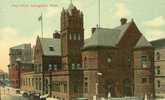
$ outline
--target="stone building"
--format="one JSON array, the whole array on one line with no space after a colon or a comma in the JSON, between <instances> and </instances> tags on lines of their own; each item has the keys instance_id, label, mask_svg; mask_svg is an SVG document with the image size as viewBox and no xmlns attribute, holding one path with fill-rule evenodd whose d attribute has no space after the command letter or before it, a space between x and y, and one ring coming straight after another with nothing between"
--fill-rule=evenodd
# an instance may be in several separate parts
<instances>
[{"instance_id":1,"label":"stone building","mask_svg":"<svg viewBox=\"0 0 165 100\"><path fill-rule=\"evenodd\" d=\"M92 31L92 36L88 39L86 39L83 47L82 54L82 61L84 72L84 96L88 98L90 100L95 96L100 97L107 97L109 92L111 93L112 97L133 96L143 96L146 94L150 96L150 95L154 95L154 67L153 63L154 55L154 50L151 44L150 44L139 30L136 25L134 21L127 22L127 19L123 18L121 20L121 25L117 27L112 29L106 28L93 28Z\"/></svg>"},{"instance_id":2,"label":"stone building","mask_svg":"<svg viewBox=\"0 0 165 100\"><path fill-rule=\"evenodd\" d=\"M31 93L35 93L40 95L44 94L48 94L50 91L49 92L50 86L50 81L49 77L50 71L54 71L58 69L59 71L61 68L61 48L60 46L61 42L58 36L59 35L57 32L55 35L54 33L54 38L43 38L37 37L36 42L36 44L34 48L34 55L33 60L34 62L33 71L29 73L24 73L22 76L22 89Z\"/></svg>"},{"instance_id":3,"label":"stone building","mask_svg":"<svg viewBox=\"0 0 165 100\"><path fill-rule=\"evenodd\" d=\"M156 95L160 95L165 94L165 84L164 86L165 82L165 66L164 68L165 64L165 39L159 39L157 40L151 41L151 44L154 46L155 50L155 59L154 57L155 65L155 91Z\"/></svg>"},{"instance_id":4,"label":"stone building","mask_svg":"<svg viewBox=\"0 0 165 100\"><path fill-rule=\"evenodd\" d=\"M28 72L32 70L32 53L33 53L32 51L31 44L20 44L22 45L18 45L10 48L9 54L10 58L10 63L8 67L9 71L9 76L10 82L12 87L16 88L20 88L21 82L20 78L21 74L21 73L26 72Z\"/></svg>"}]
</instances>

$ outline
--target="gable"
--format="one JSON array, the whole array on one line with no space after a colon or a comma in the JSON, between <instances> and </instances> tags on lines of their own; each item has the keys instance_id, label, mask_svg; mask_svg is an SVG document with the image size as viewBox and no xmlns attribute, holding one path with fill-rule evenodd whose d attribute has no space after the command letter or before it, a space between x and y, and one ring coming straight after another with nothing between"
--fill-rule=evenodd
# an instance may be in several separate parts
<instances>
[{"instance_id":1,"label":"gable","mask_svg":"<svg viewBox=\"0 0 165 100\"><path fill-rule=\"evenodd\" d=\"M142 35L138 41L135 47L136 48L148 47L152 47L152 44Z\"/></svg>"},{"instance_id":2,"label":"gable","mask_svg":"<svg viewBox=\"0 0 165 100\"><path fill-rule=\"evenodd\" d=\"M141 36L142 34L141 33L137 27L133 20L132 21L124 25L120 26L120 29L122 29L121 33L122 31L122 35L120 40L117 46L122 47L127 47L131 48L129 47L133 48L134 48L134 47ZM124 27L125 26L124 30L122 27Z\"/></svg>"},{"instance_id":3,"label":"gable","mask_svg":"<svg viewBox=\"0 0 165 100\"><path fill-rule=\"evenodd\" d=\"M40 39L41 38L37 37L36 43L34 51L34 55L40 55L38 54L43 55L43 51L41 46Z\"/></svg>"},{"instance_id":4,"label":"gable","mask_svg":"<svg viewBox=\"0 0 165 100\"><path fill-rule=\"evenodd\" d=\"M61 40L59 39L45 38L41 38L39 39L40 41L41 47L43 51L43 55L48 56L61 56Z\"/></svg>"}]
</instances>

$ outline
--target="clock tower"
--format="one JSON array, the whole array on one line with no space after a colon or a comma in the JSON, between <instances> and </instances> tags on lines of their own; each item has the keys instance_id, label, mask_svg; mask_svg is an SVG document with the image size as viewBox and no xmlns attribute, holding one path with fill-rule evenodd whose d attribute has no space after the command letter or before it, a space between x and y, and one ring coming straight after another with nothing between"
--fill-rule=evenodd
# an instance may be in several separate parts
<instances>
[{"instance_id":1,"label":"clock tower","mask_svg":"<svg viewBox=\"0 0 165 100\"><path fill-rule=\"evenodd\" d=\"M81 55L81 50L83 46L84 40L84 36L83 19L83 13L79 10L71 3L68 9L63 9L61 15L61 39L62 57L62 69L68 73L67 81L68 85L68 92L69 100L75 99L83 96L83 73Z\"/></svg>"},{"instance_id":2,"label":"clock tower","mask_svg":"<svg viewBox=\"0 0 165 100\"><path fill-rule=\"evenodd\" d=\"M71 3L68 9L63 9L61 15L61 37L62 55L62 63L63 69L68 70L78 69L81 68L81 49L83 45L84 40L84 36L83 19L83 13L79 10Z\"/></svg>"}]
</instances>

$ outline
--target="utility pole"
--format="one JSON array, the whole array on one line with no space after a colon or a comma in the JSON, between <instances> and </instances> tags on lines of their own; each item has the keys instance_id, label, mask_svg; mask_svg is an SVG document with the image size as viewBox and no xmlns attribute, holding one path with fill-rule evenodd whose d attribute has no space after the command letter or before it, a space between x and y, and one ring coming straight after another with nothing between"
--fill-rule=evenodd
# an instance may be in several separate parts
<instances>
[{"instance_id":1,"label":"utility pole","mask_svg":"<svg viewBox=\"0 0 165 100\"><path fill-rule=\"evenodd\" d=\"M2 100L1 97L1 87L2 83L0 83L0 100Z\"/></svg>"}]
</instances>

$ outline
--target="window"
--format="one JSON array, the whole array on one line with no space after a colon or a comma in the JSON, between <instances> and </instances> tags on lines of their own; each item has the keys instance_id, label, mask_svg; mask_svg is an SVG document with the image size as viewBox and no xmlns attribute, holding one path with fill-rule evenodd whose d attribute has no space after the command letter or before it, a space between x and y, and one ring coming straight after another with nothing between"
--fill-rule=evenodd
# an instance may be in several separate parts
<instances>
[{"instance_id":1,"label":"window","mask_svg":"<svg viewBox=\"0 0 165 100\"><path fill-rule=\"evenodd\" d=\"M53 47L49 47L50 52L51 51L54 51L54 48Z\"/></svg>"},{"instance_id":2,"label":"window","mask_svg":"<svg viewBox=\"0 0 165 100\"><path fill-rule=\"evenodd\" d=\"M75 64L72 64L72 69L76 69L75 66Z\"/></svg>"},{"instance_id":3,"label":"window","mask_svg":"<svg viewBox=\"0 0 165 100\"><path fill-rule=\"evenodd\" d=\"M127 79L126 78L123 82L124 87L123 85L124 93L124 95L127 96L131 96L131 84L129 80Z\"/></svg>"},{"instance_id":4,"label":"window","mask_svg":"<svg viewBox=\"0 0 165 100\"><path fill-rule=\"evenodd\" d=\"M86 64L87 58L85 55L83 62L84 69L85 67L86 69Z\"/></svg>"},{"instance_id":5,"label":"window","mask_svg":"<svg viewBox=\"0 0 165 100\"><path fill-rule=\"evenodd\" d=\"M57 70L57 66L58 65L54 64L54 70Z\"/></svg>"},{"instance_id":6,"label":"window","mask_svg":"<svg viewBox=\"0 0 165 100\"><path fill-rule=\"evenodd\" d=\"M128 60L128 61L129 66L131 63L131 59L129 55Z\"/></svg>"},{"instance_id":7,"label":"window","mask_svg":"<svg viewBox=\"0 0 165 100\"><path fill-rule=\"evenodd\" d=\"M160 81L158 79L157 83L157 87L160 87Z\"/></svg>"},{"instance_id":8,"label":"window","mask_svg":"<svg viewBox=\"0 0 165 100\"><path fill-rule=\"evenodd\" d=\"M74 93L78 93L79 91L79 87L80 86L76 85L72 88L74 88L73 91L74 89Z\"/></svg>"},{"instance_id":9,"label":"window","mask_svg":"<svg viewBox=\"0 0 165 100\"><path fill-rule=\"evenodd\" d=\"M73 39L76 40L76 34L72 35L74 36Z\"/></svg>"},{"instance_id":10,"label":"window","mask_svg":"<svg viewBox=\"0 0 165 100\"><path fill-rule=\"evenodd\" d=\"M81 37L79 33L78 36L78 40L81 40Z\"/></svg>"},{"instance_id":11,"label":"window","mask_svg":"<svg viewBox=\"0 0 165 100\"><path fill-rule=\"evenodd\" d=\"M147 82L147 78L142 78L142 83L146 83Z\"/></svg>"},{"instance_id":12,"label":"window","mask_svg":"<svg viewBox=\"0 0 165 100\"><path fill-rule=\"evenodd\" d=\"M77 68L80 68L82 66L79 64L77 64Z\"/></svg>"},{"instance_id":13,"label":"window","mask_svg":"<svg viewBox=\"0 0 165 100\"><path fill-rule=\"evenodd\" d=\"M67 84L64 84L64 93L67 93Z\"/></svg>"},{"instance_id":14,"label":"window","mask_svg":"<svg viewBox=\"0 0 165 100\"><path fill-rule=\"evenodd\" d=\"M72 40L72 34L70 32L69 39Z\"/></svg>"},{"instance_id":15,"label":"window","mask_svg":"<svg viewBox=\"0 0 165 100\"><path fill-rule=\"evenodd\" d=\"M88 83L86 82L85 81L84 88L85 86L84 91L86 93L88 93Z\"/></svg>"},{"instance_id":16,"label":"window","mask_svg":"<svg viewBox=\"0 0 165 100\"><path fill-rule=\"evenodd\" d=\"M147 56L142 56L141 59L141 63L143 68L147 68L148 67L147 62Z\"/></svg>"},{"instance_id":17,"label":"window","mask_svg":"<svg viewBox=\"0 0 165 100\"><path fill-rule=\"evenodd\" d=\"M86 77L83 79L88 80L88 78Z\"/></svg>"},{"instance_id":18,"label":"window","mask_svg":"<svg viewBox=\"0 0 165 100\"><path fill-rule=\"evenodd\" d=\"M108 57L107 60L108 63L111 63L112 62L112 58L110 57Z\"/></svg>"},{"instance_id":19,"label":"window","mask_svg":"<svg viewBox=\"0 0 165 100\"><path fill-rule=\"evenodd\" d=\"M157 73L159 76L160 72L160 66L157 66Z\"/></svg>"},{"instance_id":20,"label":"window","mask_svg":"<svg viewBox=\"0 0 165 100\"><path fill-rule=\"evenodd\" d=\"M156 60L160 60L160 53L158 51L156 54Z\"/></svg>"},{"instance_id":21,"label":"window","mask_svg":"<svg viewBox=\"0 0 165 100\"><path fill-rule=\"evenodd\" d=\"M49 64L48 69L48 70L52 70L52 64Z\"/></svg>"},{"instance_id":22,"label":"window","mask_svg":"<svg viewBox=\"0 0 165 100\"><path fill-rule=\"evenodd\" d=\"M149 79L150 84L151 83L153 82L153 78L151 76Z\"/></svg>"}]
</instances>

